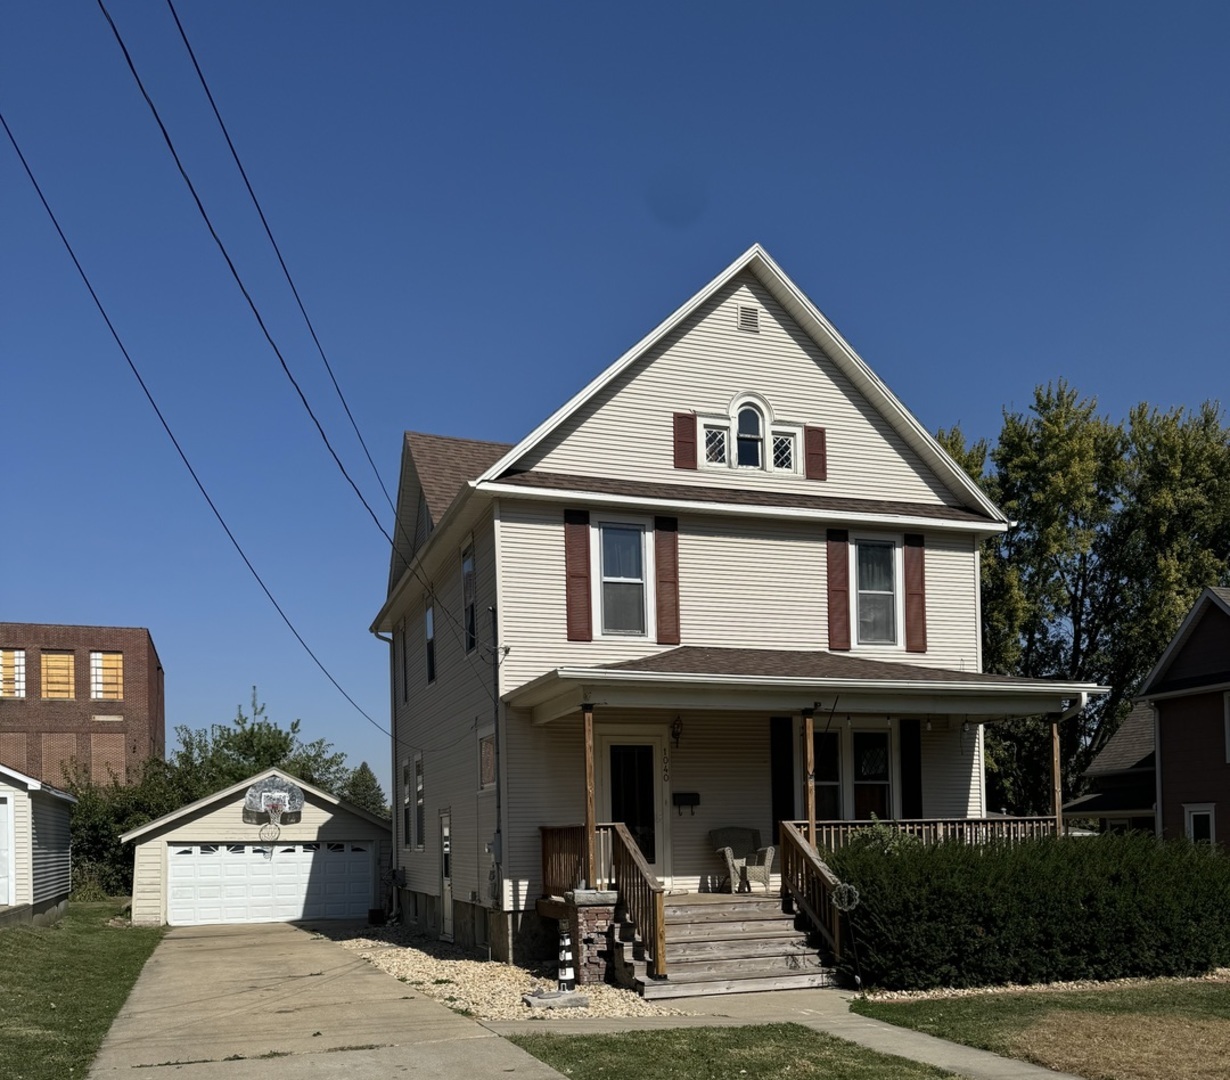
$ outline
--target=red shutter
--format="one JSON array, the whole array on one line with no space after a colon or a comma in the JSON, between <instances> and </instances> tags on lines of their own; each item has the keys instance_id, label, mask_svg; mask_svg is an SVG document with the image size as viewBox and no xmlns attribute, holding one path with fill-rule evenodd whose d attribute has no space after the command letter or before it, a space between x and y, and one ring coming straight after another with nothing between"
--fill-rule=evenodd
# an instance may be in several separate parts
<instances>
[{"instance_id":1,"label":"red shutter","mask_svg":"<svg viewBox=\"0 0 1230 1080\"><path fill-rule=\"evenodd\" d=\"M697 470L697 426L695 413L675 413L673 417L674 468Z\"/></svg>"},{"instance_id":2,"label":"red shutter","mask_svg":"<svg viewBox=\"0 0 1230 1080\"><path fill-rule=\"evenodd\" d=\"M571 641L592 641L592 608L590 578L590 555L589 512L582 510L564 510L564 540L565 546L567 639Z\"/></svg>"},{"instance_id":3,"label":"red shutter","mask_svg":"<svg viewBox=\"0 0 1230 1080\"><path fill-rule=\"evenodd\" d=\"M847 650L851 649L850 616L849 539L847 530L829 529L827 533L827 589L828 611L828 646L830 650Z\"/></svg>"},{"instance_id":4,"label":"red shutter","mask_svg":"<svg viewBox=\"0 0 1230 1080\"><path fill-rule=\"evenodd\" d=\"M827 461L826 430L821 427L805 426L804 431L804 446L805 478L823 481L827 480Z\"/></svg>"},{"instance_id":5,"label":"red shutter","mask_svg":"<svg viewBox=\"0 0 1230 1080\"><path fill-rule=\"evenodd\" d=\"M927 652L925 577L925 540L922 534L905 534L904 539L904 577L906 650L912 652Z\"/></svg>"},{"instance_id":6,"label":"red shutter","mask_svg":"<svg viewBox=\"0 0 1230 1080\"><path fill-rule=\"evenodd\" d=\"M655 517L654 522L655 550L655 588L657 643L662 644L680 644L678 552L678 520L673 517Z\"/></svg>"}]
</instances>

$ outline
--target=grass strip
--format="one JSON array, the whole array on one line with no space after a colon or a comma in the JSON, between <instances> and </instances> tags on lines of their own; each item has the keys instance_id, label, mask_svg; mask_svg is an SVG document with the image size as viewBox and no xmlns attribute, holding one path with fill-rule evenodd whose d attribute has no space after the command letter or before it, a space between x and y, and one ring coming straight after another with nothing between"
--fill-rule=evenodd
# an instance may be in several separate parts
<instances>
[{"instance_id":1,"label":"grass strip","mask_svg":"<svg viewBox=\"0 0 1230 1080\"><path fill-rule=\"evenodd\" d=\"M1102 1080L1194 1080L1199 1077L1225 1077L1230 1049L1230 985L1223 981L1197 981L1165 979L1127 987L1095 989L989 993L899 1001L854 1000L853 1012L939 1037L1052 1068Z\"/></svg>"},{"instance_id":2,"label":"grass strip","mask_svg":"<svg viewBox=\"0 0 1230 1080\"><path fill-rule=\"evenodd\" d=\"M49 927L13 926L0 930L0 1071L7 1080L61 1080L84 1076L145 963L162 936L163 929L109 924L121 914L121 906L114 902L71 904L64 919Z\"/></svg>"},{"instance_id":3,"label":"grass strip","mask_svg":"<svg viewBox=\"0 0 1230 1080\"><path fill-rule=\"evenodd\" d=\"M733 1027L696 1027L602 1035L539 1034L510 1036L511 1041L573 1080L748 1080L812 1080L934 1080L953 1076L933 1067L872 1051L794 1023Z\"/></svg>"}]
</instances>

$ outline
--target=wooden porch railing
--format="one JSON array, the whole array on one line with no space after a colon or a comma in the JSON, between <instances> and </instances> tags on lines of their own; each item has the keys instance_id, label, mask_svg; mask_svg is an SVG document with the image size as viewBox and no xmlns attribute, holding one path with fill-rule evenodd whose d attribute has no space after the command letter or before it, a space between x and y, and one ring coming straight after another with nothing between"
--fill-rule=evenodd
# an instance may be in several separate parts
<instances>
[{"instance_id":1,"label":"wooden porch railing","mask_svg":"<svg viewBox=\"0 0 1230 1080\"><path fill-rule=\"evenodd\" d=\"M819 856L795 824L781 821L779 831L780 861L782 888L825 938L834 956L839 957L841 953L841 914L832 901L833 892L841 882Z\"/></svg>"},{"instance_id":2,"label":"wooden porch railing","mask_svg":"<svg viewBox=\"0 0 1230 1080\"><path fill-rule=\"evenodd\" d=\"M1038 817L1004 817L994 818L886 820L878 823L900 833L915 837L925 843L956 842L979 844L994 842L1015 842L1056 835L1057 825L1054 816ZM858 832L878 824L869 821L817 821L815 848L821 851L835 851L845 846ZM810 839L808 824L802 821L791 823L804 839Z\"/></svg>"},{"instance_id":3,"label":"wooden porch railing","mask_svg":"<svg viewBox=\"0 0 1230 1080\"><path fill-rule=\"evenodd\" d=\"M585 876L585 829L583 825L540 826L542 870L542 891L545 896L563 896L566 892L579 888ZM588 887L598 889L610 888L613 880L611 854L611 836L613 825L600 823L596 828L597 849L595 855L597 881L588 883Z\"/></svg>"},{"instance_id":4,"label":"wooden porch railing","mask_svg":"<svg viewBox=\"0 0 1230 1080\"><path fill-rule=\"evenodd\" d=\"M666 942L664 904L665 889L650 868L634 838L621 821L606 827L611 830L611 861L615 887L626 914L635 927L645 949L649 975L666 976Z\"/></svg>"}]
</instances>

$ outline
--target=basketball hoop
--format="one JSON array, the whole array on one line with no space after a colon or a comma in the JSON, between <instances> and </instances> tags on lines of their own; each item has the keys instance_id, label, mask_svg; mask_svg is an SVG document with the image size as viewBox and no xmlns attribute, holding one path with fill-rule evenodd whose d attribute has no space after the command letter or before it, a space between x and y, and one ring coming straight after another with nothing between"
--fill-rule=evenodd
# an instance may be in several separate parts
<instances>
[{"instance_id":1,"label":"basketball hoop","mask_svg":"<svg viewBox=\"0 0 1230 1080\"><path fill-rule=\"evenodd\" d=\"M268 816L268 821L261 825L259 835L261 840L266 843L274 843L280 836L280 827L281 817L287 807L287 798L283 792L264 792L261 799L262 809Z\"/></svg>"}]
</instances>

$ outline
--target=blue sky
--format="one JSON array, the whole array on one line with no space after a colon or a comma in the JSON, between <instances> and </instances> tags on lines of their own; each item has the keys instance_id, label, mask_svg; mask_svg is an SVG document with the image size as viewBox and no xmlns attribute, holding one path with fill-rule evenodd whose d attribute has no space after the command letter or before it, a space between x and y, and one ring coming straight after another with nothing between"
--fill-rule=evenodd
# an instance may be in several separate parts
<instances>
[{"instance_id":1,"label":"blue sky","mask_svg":"<svg viewBox=\"0 0 1230 1080\"><path fill-rule=\"evenodd\" d=\"M1141 399L1167 407L1226 398L1230 302L1230 6L1208 3L464 4L177 1L177 9L386 485L394 488L403 429L516 441L746 248L760 241L924 424L994 437L1003 408L1026 408L1034 385L1063 376L1118 418ZM388 723L386 650L366 630L384 595L386 544L326 453L200 221L95 2L48 0L0 9L0 106L136 362L217 503L274 593L341 683L382 725ZM100 320L7 143L0 142L0 443L6 478L0 546L0 620L149 626L166 669L168 727L228 721L256 683L271 715L370 763L388 786L388 743L324 680L269 606L196 492ZM267 245L164 3L111 0L108 5L206 203L286 358L373 507L384 504Z\"/></svg>"}]
</instances>

